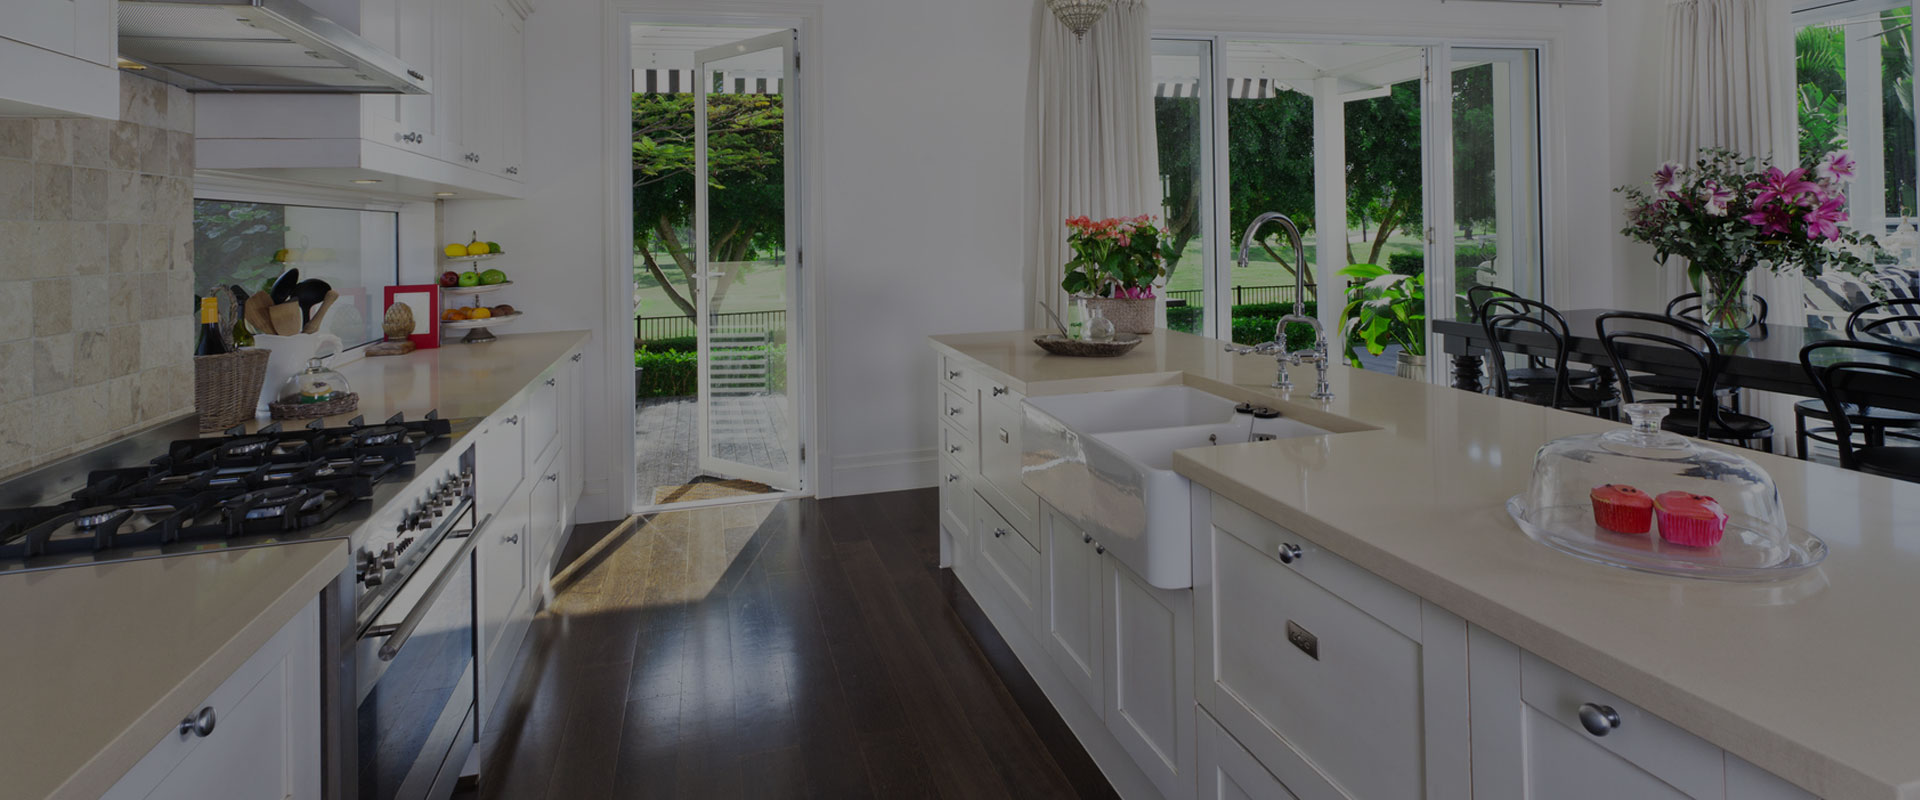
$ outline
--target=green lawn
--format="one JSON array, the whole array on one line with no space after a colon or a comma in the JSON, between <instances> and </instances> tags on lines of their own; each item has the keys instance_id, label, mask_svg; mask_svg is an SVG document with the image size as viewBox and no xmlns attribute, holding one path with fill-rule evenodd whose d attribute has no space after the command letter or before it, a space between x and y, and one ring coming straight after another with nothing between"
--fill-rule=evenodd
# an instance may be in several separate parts
<instances>
[{"instance_id":1,"label":"green lawn","mask_svg":"<svg viewBox=\"0 0 1920 800\"><path fill-rule=\"evenodd\" d=\"M785 267L780 265L761 265L735 279L722 300L721 312L743 312L780 310L785 308ZM637 318L675 315L682 313L644 265L643 260L635 256L635 297ZM679 278L679 271L671 265L670 257L663 253L656 256L670 278ZM680 284L682 297L692 300L684 288L684 284Z\"/></svg>"},{"instance_id":2,"label":"green lawn","mask_svg":"<svg viewBox=\"0 0 1920 800\"><path fill-rule=\"evenodd\" d=\"M1264 250L1255 247L1250 254L1249 264L1244 270L1232 266L1231 250L1222 254L1222 262L1234 270L1233 284L1237 286L1291 286L1295 283L1292 274L1270 258ZM1169 291L1196 290L1201 289L1204 244L1196 241L1188 244L1168 285ZM1419 237L1397 234L1390 237L1381 254L1383 264L1394 253L1421 251L1423 246ZM1307 261L1312 264L1317 257L1316 238L1309 234L1304 241ZM1356 244L1351 245L1356 258L1363 257L1370 249L1370 245Z\"/></svg>"}]
</instances>

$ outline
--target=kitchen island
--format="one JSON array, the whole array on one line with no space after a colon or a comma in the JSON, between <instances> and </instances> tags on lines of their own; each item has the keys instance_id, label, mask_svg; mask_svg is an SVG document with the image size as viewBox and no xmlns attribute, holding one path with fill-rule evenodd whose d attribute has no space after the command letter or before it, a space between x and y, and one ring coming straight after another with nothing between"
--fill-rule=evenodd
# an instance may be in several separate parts
<instances>
[{"instance_id":1,"label":"kitchen island","mask_svg":"<svg viewBox=\"0 0 1920 800\"><path fill-rule=\"evenodd\" d=\"M989 399L1181 384L1243 402L1265 404L1333 435L1178 451L1172 467L1211 495L1216 527L1229 506L1252 512L1290 541L1366 571L1350 580L1383 582L1464 623L1461 636L1445 633L1446 657L1426 663L1430 682L1437 664L1467 669L1469 644L1485 642L1489 664L1531 675L1561 670L1638 709L1610 740L1603 724L1592 740L1617 749L1635 733L1673 727L1731 755L1724 771L1713 761L1710 790L1694 791L1656 766L1651 773L1684 790L1675 796L1761 796L1759 786L1782 797L1778 779L1740 769L1746 761L1824 798L1920 798L1920 695L1912 671L1920 661L1920 632L1907 603L1920 560L1920 495L1911 485L1767 454L1745 452L1774 476L1790 523L1819 534L1832 549L1823 566L1785 583L1737 584L1660 577L1590 564L1534 543L1507 517L1504 502L1527 487L1534 450L1553 438L1614 428L1615 423L1338 366L1329 370L1335 398L1325 403L1271 389L1274 360L1226 354L1218 341L1159 330L1131 354L1115 359L1071 359L1045 355L1029 341L1038 331L935 336L944 418L984 420L974 433L949 425L957 447L982 441L977 480L954 461L948 485L983 485L984 505L1017 525L1018 491L989 474L994 434L984 427ZM1436 748L1430 727L1426 751L1427 796L1542 796L1482 774L1491 765L1524 757L1516 733L1482 730L1481 679L1492 667L1476 672L1471 699L1439 711L1473 717L1472 740L1470 788L1434 787L1450 756L1469 759L1467 743ZM1052 623L1061 608L1043 579L1031 587L1040 641L1060 638ZM1199 638L1207 632L1210 548L1196 543L1194 563ZM1229 679L1205 666L1217 643L1201 649L1198 685L1203 696ZM1057 559L1044 532L1033 549L1038 577ZM1312 387L1312 367L1294 367L1294 385ZM965 385L985 387L969 413ZM942 517L948 532L962 531L958 513Z\"/></svg>"}]
</instances>

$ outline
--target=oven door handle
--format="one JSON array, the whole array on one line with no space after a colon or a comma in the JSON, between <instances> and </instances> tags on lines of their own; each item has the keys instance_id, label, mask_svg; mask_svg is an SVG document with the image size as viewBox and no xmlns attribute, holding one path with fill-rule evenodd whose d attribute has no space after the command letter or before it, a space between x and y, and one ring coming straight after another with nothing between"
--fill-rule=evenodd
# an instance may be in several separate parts
<instances>
[{"instance_id":1,"label":"oven door handle","mask_svg":"<svg viewBox=\"0 0 1920 800\"><path fill-rule=\"evenodd\" d=\"M393 630L378 652L378 657L383 661L392 661L399 653L453 579L459 571L456 566L443 571L435 579L421 599L407 615ZM456 565L460 560L467 558L494 516L490 514L482 519L460 545L453 559Z\"/></svg>"}]
</instances>

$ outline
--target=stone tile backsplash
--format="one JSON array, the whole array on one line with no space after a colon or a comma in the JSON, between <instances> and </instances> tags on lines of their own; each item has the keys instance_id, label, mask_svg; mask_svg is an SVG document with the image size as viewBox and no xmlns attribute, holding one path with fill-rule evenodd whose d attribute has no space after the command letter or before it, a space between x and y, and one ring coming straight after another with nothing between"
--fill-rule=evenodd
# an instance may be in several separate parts
<instances>
[{"instance_id":1,"label":"stone tile backsplash","mask_svg":"<svg viewBox=\"0 0 1920 800\"><path fill-rule=\"evenodd\" d=\"M192 97L184 91L129 74L122 76L121 119L61 118L0 118L0 476L9 475L193 411Z\"/></svg>"}]
</instances>

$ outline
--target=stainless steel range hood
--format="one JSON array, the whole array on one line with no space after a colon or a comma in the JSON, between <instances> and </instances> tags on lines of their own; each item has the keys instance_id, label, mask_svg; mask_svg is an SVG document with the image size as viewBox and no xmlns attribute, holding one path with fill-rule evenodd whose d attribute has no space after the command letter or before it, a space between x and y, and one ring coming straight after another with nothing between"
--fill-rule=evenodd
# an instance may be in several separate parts
<instances>
[{"instance_id":1,"label":"stainless steel range hood","mask_svg":"<svg viewBox=\"0 0 1920 800\"><path fill-rule=\"evenodd\" d=\"M296 0L118 0L119 55L123 59L145 68L148 76L195 91L362 94L373 93L425 94L431 90L428 76L346 28L326 18Z\"/></svg>"}]
</instances>

